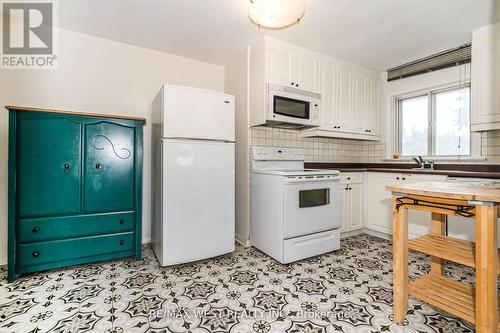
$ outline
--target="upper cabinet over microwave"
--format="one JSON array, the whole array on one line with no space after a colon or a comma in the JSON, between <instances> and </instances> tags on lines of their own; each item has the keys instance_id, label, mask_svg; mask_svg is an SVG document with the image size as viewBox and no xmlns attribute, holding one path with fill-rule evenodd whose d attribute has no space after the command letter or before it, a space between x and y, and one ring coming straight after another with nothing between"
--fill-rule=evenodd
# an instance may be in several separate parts
<instances>
[{"instance_id":1,"label":"upper cabinet over microwave","mask_svg":"<svg viewBox=\"0 0 500 333\"><path fill-rule=\"evenodd\" d=\"M268 99L273 95L269 94L269 85L276 87L281 87L276 90L284 91L288 89L299 96L298 100L314 98L320 101L319 74L319 59L315 54L304 49L294 48L290 48L288 44L265 36L263 39L250 47L249 76L249 84L250 126L267 125L275 123L269 122L272 111L271 105L273 101ZM315 126L319 126L319 117L315 124L311 123L312 119L306 124L300 121L296 118L288 118L282 121L292 124L304 125L308 127ZM285 101L277 99L280 103ZM299 104L294 104L297 108Z\"/></svg>"}]
</instances>

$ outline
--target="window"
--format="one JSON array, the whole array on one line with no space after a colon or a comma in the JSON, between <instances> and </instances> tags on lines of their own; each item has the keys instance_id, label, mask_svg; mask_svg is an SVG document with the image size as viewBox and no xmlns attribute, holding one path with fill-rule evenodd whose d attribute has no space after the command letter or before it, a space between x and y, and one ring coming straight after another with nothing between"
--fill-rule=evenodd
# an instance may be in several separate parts
<instances>
[{"instance_id":1,"label":"window","mask_svg":"<svg viewBox=\"0 0 500 333\"><path fill-rule=\"evenodd\" d=\"M398 148L400 156L467 156L471 155L470 110L470 85L428 92L414 96L397 99L398 141Z\"/></svg>"}]
</instances>

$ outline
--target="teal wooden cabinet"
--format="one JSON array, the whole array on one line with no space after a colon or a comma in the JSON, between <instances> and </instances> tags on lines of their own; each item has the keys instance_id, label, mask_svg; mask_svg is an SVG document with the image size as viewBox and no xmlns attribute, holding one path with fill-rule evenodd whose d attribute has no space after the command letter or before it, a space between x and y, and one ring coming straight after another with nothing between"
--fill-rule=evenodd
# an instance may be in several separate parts
<instances>
[{"instance_id":1,"label":"teal wooden cabinet","mask_svg":"<svg viewBox=\"0 0 500 333\"><path fill-rule=\"evenodd\" d=\"M20 274L84 263L130 256L141 259L142 144L144 119L8 106L9 114L9 200L8 223L8 277L9 283Z\"/></svg>"}]
</instances>

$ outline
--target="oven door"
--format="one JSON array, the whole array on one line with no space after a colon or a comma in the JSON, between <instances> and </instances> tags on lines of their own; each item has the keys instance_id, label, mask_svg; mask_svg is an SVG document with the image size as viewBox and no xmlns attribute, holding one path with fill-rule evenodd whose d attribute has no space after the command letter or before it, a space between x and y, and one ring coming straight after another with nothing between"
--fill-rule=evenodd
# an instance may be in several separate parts
<instances>
[{"instance_id":1,"label":"oven door","mask_svg":"<svg viewBox=\"0 0 500 333\"><path fill-rule=\"evenodd\" d=\"M285 180L284 203L284 233L285 239L306 235L338 228L341 226L340 216L339 191L339 180L315 180L291 181Z\"/></svg>"}]
</instances>

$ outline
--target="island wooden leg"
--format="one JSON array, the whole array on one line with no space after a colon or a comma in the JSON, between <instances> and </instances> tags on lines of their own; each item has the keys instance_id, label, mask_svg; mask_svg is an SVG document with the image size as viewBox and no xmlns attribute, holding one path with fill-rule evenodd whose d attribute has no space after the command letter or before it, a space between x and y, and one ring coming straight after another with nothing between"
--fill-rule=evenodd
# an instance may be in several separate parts
<instances>
[{"instance_id":1,"label":"island wooden leg","mask_svg":"<svg viewBox=\"0 0 500 333\"><path fill-rule=\"evenodd\" d=\"M394 321L400 324L402 323L407 313L408 305L408 235L407 208L401 206L398 211L396 208L396 196L393 196L392 206L393 224L393 305Z\"/></svg>"},{"instance_id":2,"label":"island wooden leg","mask_svg":"<svg viewBox=\"0 0 500 333\"><path fill-rule=\"evenodd\" d=\"M498 262L497 245L497 206L476 206L476 312L475 316L477 333L486 333L497 332L498 318L497 279Z\"/></svg>"},{"instance_id":3,"label":"island wooden leg","mask_svg":"<svg viewBox=\"0 0 500 333\"><path fill-rule=\"evenodd\" d=\"M445 235L445 231L446 215L432 212L431 215L432 224L431 229L431 234L436 235ZM444 260L437 257L431 256L431 273L440 275L444 275Z\"/></svg>"}]
</instances>

